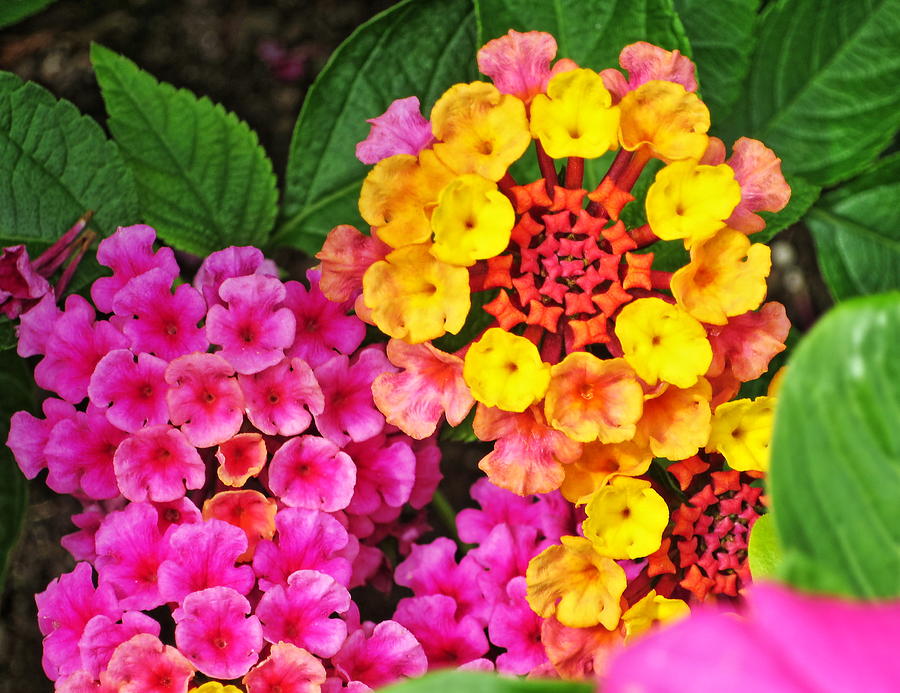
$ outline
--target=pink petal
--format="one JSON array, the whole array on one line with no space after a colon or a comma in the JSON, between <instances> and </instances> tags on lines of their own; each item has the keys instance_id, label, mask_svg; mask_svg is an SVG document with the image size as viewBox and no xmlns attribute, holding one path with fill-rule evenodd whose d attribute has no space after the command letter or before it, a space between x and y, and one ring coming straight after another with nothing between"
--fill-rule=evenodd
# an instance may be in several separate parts
<instances>
[{"instance_id":1,"label":"pink petal","mask_svg":"<svg viewBox=\"0 0 900 693\"><path fill-rule=\"evenodd\" d=\"M431 144L433 140L430 122L421 115L419 99L415 95L402 99L394 100L383 114L366 122L373 124L366 139L356 145L356 156L363 164L374 164L385 158L398 154L410 154L416 156Z\"/></svg>"},{"instance_id":2,"label":"pink petal","mask_svg":"<svg viewBox=\"0 0 900 693\"><path fill-rule=\"evenodd\" d=\"M382 504L397 508L408 502L415 479L416 458L407 439L379 435L359 443L348 443L344 449L356 465L356 486L347 512L362 515L373 514Z\"/></svg>"},{"instance_id":3,"label":"pink petal","mask_svg":"<svg viewBox=\"0 0 900 693\"><path fill-rule=\"evenodd\" d=\"M759 378L768 368L769 363L774 356L785 349L785 341L790 330L790 324L783 305L777 302L768 302L757 311L753 311L729 319L725 326L708 326L708 337L713 350L713 361L710 367L710 374L719 375L727 366L742 383Z\"/></svg>"},{"instance_id":4,"label":"pink petal","mask_svg":"<svg viewBox=\"0 0 900 693\"><path fill-rule=\"evenodd\" d=\"M11 417L9 434L6 443L11 450L19 466L26 478L33 479L47 464L45 449L52 430L60 420L75 418L75 409L70 403L58 399L48 398L41 404L46 419L39 419L25 411L16 412Z\"/></svg>"},{"instance_id":5,"label":"pink petal","mask_svg":"<svg viewBox=\"0 0 900 693\"><path fill-rule=\"evenodd\" d=\"M305 650L288 643L279 643L272 646L269 657L248 673L242 680L249 693L319 693L321 685L325 681L326 675L324 667L320 661Z\"/></svg>"},{"instance_id":6,"label":"pink petal","mask_svg":"<svg viewBox=\"0 0 900 693\"><path fill-rule=\"evenodd\" d=\"M444 594L400 599L393 619L411 631L421 644L428 659L429 668L439 668L464 664L485 654L490 649L482 627L473 617L456 615L456 602Z\"/></svg>"},{"instance_id":7,"label":"pink petal","mask_svg":"<svg viewBox=\"0 0 900 693\"><path fill-rule=\"evenodd\" d=\"M754 212L763 211L776 212L782 210L790 200L791 190L781 171L781 159L777 157L774 152L758 140L742 137L734 143L732 156L725 162L734 170L736 180L741 184L741 201L726 222L730 227L748 234L762 230L765 226L765 220Z\"/></svg>"},{"instance_id":8,"label":"pink petal","mask_svg":"<svg viewBox=\"0 0 900 693\"><path fill-rule=\"evenodd\" d=\"M164 424L142 429L125 439L116 451L114 461L115 475L123 495L131 501L173 501L185 495L185 490L201 488L205 481L206 471L205 466L198 452L188 441L184 433L168 425Z\"/></svg>"},{"instance_id":9,"label":"pink petal","mask_svg":"<svg viewBox=\"0 0 900 693\"><path fill-rule=\"evenodd\" d=\"M395 681L402 677L414 677L424 675L429 665L421 645L411 633L397 622L388 620L379 623L368 635L364 629L357 630L349 635L339 653L332 658L336 671L347 681L358 681L374 689Z\"/></svg>"},{"instance_id":10,"label":"pink petal","mask_svg":"<svg viewBox=\"0 0 900 693\"><path fill-rule=\"evenodd\" d=\"M285 505L331 512L343 509L350 503L357 477L353 459L327 439L309 435L292 438L279 448L272 458L269 468L269 486Z\"/></svg>"},{"instance_id":11,"label":"pink petal","mask_svg":"<svg viewBox=\"0 0 900 693\"><path fill-rule=\"evenodd\" d=\"M627 83L617 70L611 69L605 70L600 73L608 90L612 93L616 103L628 92L651 80L660 80L674 82L682 85L688 92L695 92L697 88L694 63L677 50L669 51L642 41L624 47L620 53L619 62L622 68L629 72Z\"/></svg>"},{"instance_id":12,"label":"pink petal","mask_svg":"<svg viewBox=\"0 0 900 693\"><path fill-rule=\"evenodd\" d=\"M53 331L53 326L63 313L57 306L55 296L51 293L44 296L33 306L21 315L17 331L18 335L17 354L24 358L36 355L44 355L46 351L46 343Z\"/></svg>"},{"instance_id":13,"label":"pink petal","mask_svg":"<svg viewBox=\"0 0 900 693\"><path fill-rule=\"evenodd\" d=\"M510 29L507 35L490 41L478 51L477 58L479 70L490 77L501 93L514 95L527 103L537 94L546 92L547 83L552 76L560 72L571 70L577 67L571 60L560 60L552 71L549 63L555 58L557 51L557 43L553 36L544 32L533 31L522 33Z\"/></svg>"},{"instance_id":14,"label":"pink petal","mask_svg":"<svg viewBox=\"0 0 900 693\"><path fill-rule=\"evenodd\" d=\"M331 301L341 302L354 300L362 292L362 278L367 269L376 262L384 258L392 249L374 236L366 236L352 226L340 225L331 230L327 236L321 249L315 256L320 262L321 277L319 286L324 295Z\"/></svg>"},{"instance_id":15,"label":"pink petal","mask_svg":"<svg viewBox=\"0 0 900 693\"><path fill-rule=\"evenodd\" d=\"M158 637L160 633L160 623L139 611L126 611L121 618L121 623L116 623L115 619L102 614L93 617L86 625L77 645L85 667L95 679L100 679L101 673L105 670L116 647L139 633L146 633Z\"/></svg>"},{"instance_id":16,"label":"pink petal","mask_svg":"<svg viewBox=\"0 0 900 693\"><path fill-rule=\"evenodd\" d=\"M509 601L496 604L492 613L489 628L490 639L493 644L508 650L497 657L497 667L500 672L506 674L523 675L548 661L540 639L542 619L531 609L526 600L526 580L523 575L510 580L506 590Z\"/></svg>"},{"instance_id":17,"label":"pink petal","mask_svg":"<svg viewBox=\"0 0 900 693\"><path fill-rule=\"evenodd\" d=\"M312 419L312 414L321 414L324 408L324 396L314 373L306 362L298 358L285 359L279 363L252 375L239 375L238 380L246 401L249 419L259 430L268 435L294 436L301 433L307 429Z\"/></svg>"},{"instance_id":18,"label":"pink petal","mask_svg":"<svg viewBox=\"0 0 900 693\"><path fill-rule=\"evenodd\" d=\"M222 303L219 294L219 289L223 281L230 278L258 274L277 277L278 273L277 269L273 263L265 258L261 250L251 246L240 247L233 246L213 253L206 257L195 275L193 285L202 295L208 307Z\"/></svg>"},{"instance_id":19,"label":"pink petal","mask_svg":"<svg viewBox=\"0 0 900 693\"><path fill-rule=\"evenodd\" d=\"M88 393L92 403L102 409L106 409L106 416L110 423L124 431L135 432L145 426L167 423L168 411L165 396L167 389L164 378L166 362L147 353L134 354L128 349L116 349L105 355L94 370L88 388Z\"/></svg>"},{"instance_id":20,"label":"pink petal","mask_svg":"<svg viewBox=\"0 0 900 693\"><path fill-rule=\"evenodd\" d=\"M259 433L240 433L220 445L215 454L219 464L217 475L224 484L234 487L242 487L250 477L258 474L265 464L267 456L265 441Z\"/></svg>"},{"instance_id":21,"label":"pink petal","mask_svg":"<svg viewBox=\"0 0 900 693\"><path fill-rule=\"evenodd\" d=\"M106 671L106 681L120 693L185 693L194 672L194 666L175 648L164 644L154 635L143 633L134 636L117 647L113 653Z\"/></svg>"},{"instance_id":22,"label":"pink petal","mask_svg":"<svg viewBox=\"0 0 900 693\"><path fill-rule=\"evenodd\" d=\"M421 509L432 501L434 494L443 476L440 468L441 452L437 444L436 435L420 440L411 441L411 446L416 458L415 480L409 496L409 504L416 509Z\"/></svg>"}]
</instances>

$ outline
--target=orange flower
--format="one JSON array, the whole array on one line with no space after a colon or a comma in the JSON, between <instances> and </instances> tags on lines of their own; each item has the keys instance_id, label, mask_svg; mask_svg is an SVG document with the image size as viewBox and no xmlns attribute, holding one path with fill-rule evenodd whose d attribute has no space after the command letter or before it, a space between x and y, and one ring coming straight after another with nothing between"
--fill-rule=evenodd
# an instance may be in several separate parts
<instances>
[{"instance_id":1,"label":"orange flower","mask_svg":"<svg viewBox=\"0 0 900 693\"><path fill-rule=\"evenodd\" d=\"M263 539L271 539L275 532L276 502L255 490L244 489L232 491L221 491L203 503L202 514L205 521L212 518L227 522L242 529L248 537L248 549L236 560L243 562L252 560L258 542Z\"/></svg>"},{"instance_id":2,"label":"orange flower","mask_svg":"<svg viewBox=\"0 0 900 693\"><path fill-rule=\"evenodd\" d=\"M616 444L590 443L584 445L581 457L571 464L565 466L565 478L560 488L561 494L572 503L583 503L586 496L589 496L615 476L638 476L647 472L654 455L643 441L632 440Z\"/></svg>"},{"instance_id":3,"label":"orange flower","mask_svg":"<svg viewBox=\"0 0 900 693\"><path fill-rule=\"evenodd\" d=\"M694 455L707 441L710 429L712 388L707 380L701 377L692 387L681 389L670 385L659 396L644 401L644 412L638 424L638 431L636 437L647 440L653 455L673 460L682 460Z\"/></svg>"},{"instance_id":4,"label":"orange flower","mask_svg":"<svg viewBox=\"0 0 900 693\"><path fill-rule=\"evenodd\" d=\"M624 95L620 103L620 139L624 149L634 151L643 146L647 146L653 155L668 162L687 159L699 160L706 150L708 138L706 134L710 125L709 111L697 95L689 92L680 84L665 81L651 80Z\"/></svg>"}]
</instances>

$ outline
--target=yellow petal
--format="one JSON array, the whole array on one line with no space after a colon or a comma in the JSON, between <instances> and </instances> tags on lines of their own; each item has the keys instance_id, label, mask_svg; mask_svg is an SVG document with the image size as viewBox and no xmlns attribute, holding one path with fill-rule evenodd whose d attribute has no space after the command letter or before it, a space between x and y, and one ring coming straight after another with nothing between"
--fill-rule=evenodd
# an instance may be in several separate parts
<instances>
[{"instance_id":1,"label":"yellow petal","mask_svg":"<svg viewBox=\"0 0 900 693\"><path fill-rule=\"evenodd\" d=\"M463 376L475 399L483 404L512 412L523 412L532 404L544 397L550 378L550 366L542 362L538 350L528 339L507 332L499 328L491 328L485 332L482 338L471 346L465 356Z\"/></svg>"},{"instance_id":2,"label":"yellow petal","mask_svg":"<svg viewBox=\"0 0 900 693\"><path fill-rule=\"evenodd\" d=\"M669 521L669 509L664 499L652 489L649 482L628 477L615 477L592 496L585 508L587 517L583 524L584 536L589 539L597 552L615 559L632 559L644 557L660 548L662 533Z\"/></svg>"}]
</instances>

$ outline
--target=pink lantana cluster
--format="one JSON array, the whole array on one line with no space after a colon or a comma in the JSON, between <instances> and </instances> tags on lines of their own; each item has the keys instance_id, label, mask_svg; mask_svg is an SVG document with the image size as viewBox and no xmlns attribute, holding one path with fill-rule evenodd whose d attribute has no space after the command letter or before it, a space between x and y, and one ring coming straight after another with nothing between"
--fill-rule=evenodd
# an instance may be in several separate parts
<instances>
[{"instance_id":1,"label":"pink lantana cluster","mask_svg":"<svg viewBox=\"0 0 900 693\"><path fill-rule=\"evenodd\" d=\"M413 440L387 423L372 401L371 384L377 375L393 369L381 345L362 347L366 328L344 305L328 301L318 288L318 272L307 273L308 284L281 280L259 249L234 247L209 255L190 284L176 282L180 272L171 248L154 249L155 231L145 225L123 228L100 243L96 257L113 273L93 282L89 300L73 294L60 309L50 291L20 317L18 354L38 357L34 380L47 392L42 418L23 411L13 415L8 443L27 478L47 470L46 483L54 491L75 496L85 507L71 519L79 529L62 540L78 563L37 596L46 672L60 691L184 691L206 679L242 682L248 693L295 690L361 691L427 671L427 648L401 622L364 623L349 590L384 575L385 557L378 545L385 537L396 536L402 552L426 527L421 510L431 499L441 476L436 439Z\"/></svg>"}]
</instances>

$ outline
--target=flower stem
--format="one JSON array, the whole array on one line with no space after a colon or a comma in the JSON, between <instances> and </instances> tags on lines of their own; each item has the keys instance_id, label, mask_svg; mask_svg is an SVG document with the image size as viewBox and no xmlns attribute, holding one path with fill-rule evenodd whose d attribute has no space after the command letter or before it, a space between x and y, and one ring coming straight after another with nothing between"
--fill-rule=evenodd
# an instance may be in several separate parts
<instances>
[{"instance_id":1,"label":"flower stem","mask_svg":"<svg viewBox=\"0 0 900 693\"><path fill-rule=\"evenodd\" d=\"M581 188L583 182L584 168L584 159L580 157L569 157L566 168L565 186L570 189L575 190Z\"/></svg>"}]
</instances>

